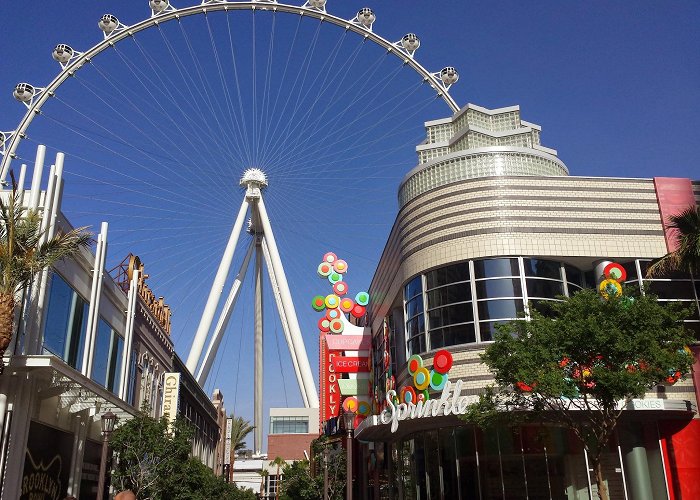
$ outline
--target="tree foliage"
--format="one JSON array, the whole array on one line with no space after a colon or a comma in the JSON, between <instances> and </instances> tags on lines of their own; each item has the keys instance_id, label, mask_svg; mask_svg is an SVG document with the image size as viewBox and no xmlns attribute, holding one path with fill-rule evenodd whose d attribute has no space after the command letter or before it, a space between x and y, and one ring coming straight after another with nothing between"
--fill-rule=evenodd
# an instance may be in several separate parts
<instances>
[{"instance_id":1,"label":"tree foliage","mask_svg":"<svg viewBox=\"0 0 700 500\"><path fill-rule=\"evenodd\" d=\"M284 482L281 488L280 496L281 500L319 500L323 499L324 475L324 467L328 468L329 500L341 500L345 499L346 475L346 455L339 441L332 441L325 436L321 436L312 442L313 470L308 460L297 461L286 465L283 470ZM328 463L324 465L324 449L328 450Z\"/></svg>"},{"instance_id":2,"label":"tree foliage","mask_svg":"<svg viewBox=\"0 0 700 500\"><path fill-rule=\"evenodd\" d=\"M625 407L632 399L643 397L646 391L662 383L673 384L688 374L694 358L686 346L694 340L682 324L685 313L677 304L661 305L653 295L632 297L626 288L623 296L602 300L595 290L584 290L551 306L551 314L545 317L532 307L530 320L517 320L501 326L493 342L480 357L494 375L497 385L488 389L469 410L465 419L482 427L499 423L518 424L528 420L554 423L571 429L588 451L596 476L600 499L607 498L600 463L601 454L608 443Z\"/></svg>"},{"instance_id":3,"label":"tree foliage","mask_svg":"<svg viewBox=\"0 0 700 500\"><path fill-rule=\"evenodd\" d=\"M677 214L669 217L667 225L670 229L675 230L675 237L677 244L677 249L667 254L651 265L647 271L647 276L652 277L674 271L688 272L696 276L700 276L700 206L691 206Z\"/></svg>"},{"instance_id":4,"label":"tree foliage","mask_svg":"<svg viewBox=\"0 0 700 500\"><path fill-rule=\"evenodd\" d=\"M236 500L251 500L256 497L251 490L243 491L226 482L196 458L190 457L192 430L186 422L178 419L171 427L165 418L157 420L148 415L148 408L135 417L119 426L114 432L110 442L116 458L112 476L112 483L117 490L131 489L139 500L204 500L213 498Z\"/></svg>"}]
</instances>

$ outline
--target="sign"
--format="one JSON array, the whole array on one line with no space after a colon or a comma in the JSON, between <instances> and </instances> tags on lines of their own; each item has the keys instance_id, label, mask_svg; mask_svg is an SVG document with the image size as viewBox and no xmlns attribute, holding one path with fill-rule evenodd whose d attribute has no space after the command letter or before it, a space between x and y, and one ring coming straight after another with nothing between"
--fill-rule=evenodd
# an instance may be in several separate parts
<instances>
[{"instance_id":1,"label":"sign","mask_svg":"<svg viewBox=\"0 0 700 500\"><path fill-rule=\"evenodd\" d=\"M169 423L174 422L177 416L179 399L180 377L180 373L173 373L169 372L164 374L163 414Z\"/></svg>"},{"instance_id":2,"label":"sign","mask_svg":"<svg viewBox=\"0 0 700 500\"><path fill-rule=\"evenodd\" d=\"M368 378L359 378L357 379L339 379L338 383L341 395L345 396L368 395L369 393L369 382Z\"/></svg>"},{"instance_id":3,"label":"sign","mask_svg":"<svg viewBox=\"0 0 700 500\"><path fill-rule=\"evenodd\" d=\"M370 372L369 361L367 357L355 357L335 356L333 359L333 365L336 372L343 373L347 373Z\"/></svg>"},{"instance_id":4,"label":"sign","mask_svg":"<svg viewBox=\"0 0 700 500\"><path fill-rule=\"evenodd\" d=\"M74 435L33 421L30 424L19 500L50 499L62 499L66 497L69 480L69 476L72 459Z\"/></svg>"},{"instance_id":5,"label":"sign","mask_svg":"<svg viewBox=\"0 0 700 500\"><path fill-rule=\"evenodd\" d=\"M397 395L395 390L388 390L386 396L387 408L380 415L380 421L384 424L391 423L391 432L394 433L398 428L399 422L404 420L431 417L435 417L440 414L446 416L451 414L458 415L466 413L467 408L472 404L478 402L478 396L460 396L463 382L459 379L454 385L454 390L452 390L452 383L448 381L443 388L441 396L437 399L430 399L426 401L418 401L417 404L411 403L395 403L394 398Z\"/></svg>"},{"instance_id":6,"label":"sign","mask_svg":"<svg viewBox=\"0 0 700 500\"><path fill-rule=\"evenodd\" d=\"M224 457L223 464L230 464L231 449L232 433L232 425L233 419L228 417L226 423L225 440L225 444Z\"/></svg>"},{"instance_id":7,"label":"sign","mask_svg":"<svg viewBox=\"0 0 700 500\"><path fill-rule=\"evenodd\" d=\"M320 418L322 422L339 415L340 405L340 392L338 382L338 374L333 365L333 358L338 354L329 350L325 340L331 335L321 334L320 339L320 367L321 375L320 380L321 389L320 393L321 403L321 413Z\"/></svg>"},{"instance_id":8,"label":"sign","mask_svg":"<svg viewBox=\"0 0 700 500\"><path fill-rule=\"evenodd\" d=\"M371 339L370 335L329 335L325 338L329 349L339 351L350 351L369 350L371 347Z\"/></svg>"}]
</instances>

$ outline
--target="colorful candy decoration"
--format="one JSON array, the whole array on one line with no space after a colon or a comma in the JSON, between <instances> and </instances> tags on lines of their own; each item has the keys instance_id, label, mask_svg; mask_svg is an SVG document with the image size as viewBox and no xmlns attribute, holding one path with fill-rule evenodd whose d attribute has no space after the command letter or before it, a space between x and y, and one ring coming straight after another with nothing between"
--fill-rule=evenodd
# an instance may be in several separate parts
<instances>
[{"instance_id":1,"label":"colorful candy decoration","mask_svg":"<svg viewBox=\"0 0 700 500\"><path fill-rule=\"evenodd\" d=\"M338 334L343 332L344 328L344 324L341 319L335 319L331 321L330 320L329 328L332 333L334 333Z\"/></svg>"},{"instance_id":2,"label":"colorful candy decoration","mask_svg":"<svg viewBox=\"0 0 700 500\"><path fill-rule=\"evenodd\" d=\"M340 274L344 274L347 270L348 267L346 262L343 260L338 259L333 262L333 268L336 272Z\"/></svg>"},{"instance_id":3,"label":"colorful candy decoration","mask_svg":"<svg viewBox=\"0 0 700 500\"><path fill-rule=\"evenodd\" d=\"M327 309L337 308L339 305L340 300L338 296L333 294L332 294L325 296L325 305Z\"/></svg>"},{"instance_id":4,"label":"colorful candy decoration","mask_svg":"<svg viewBox=\"0 0 700 500\"><path fill-rule=\"evenodd\" d=\"M325 307L325 298L320 295L316 295L312 300L312 307L314 310L318 312L322 311Z\"/></svg>"},{"instance_id":5,"label":"colorful candy decoration","mask_svg":"<svg viewBox=\"0 0 700 500\"><path fill-rule=\"evenodd\" d=\"M447 374L452 367L453 363L453 359L452 354L448 351L443 349L436 352L433 361L433 370L440 374Z\"/></svg>"},{"instance_id":6,"label":"colorful candy decoration","mask_svg":"<svg viewBox=\"0 0 700 500\"><path fill-rule=\"evenodd\" d=\"M331 264L337 260L337 255L332 252L327 252L323 257L323 261L327 263L331 263Z\"/></svg>"},{"instance_id":7,"label":"colorful candy decoration","mask_svg":"<svg viewBox=\"0 0 700 500\"><path fill-rule=\"evenodd\" d=\"M327 277L333 272L333 268L332 265L326 262L322 262L324 263L319 264L317 273L318 272L319 276L323 277Z\"/></svg>"},{"instance_id":8,"label":"colorful candy decoration","mask_svg":"<svg viewBox=\"0 0 700 500\"><path fill-rule=\"evenodd\" d=\"M413 379L414 385L418 390L422 390L426 389L430 384L430 374L428 370L424 367L420 367L413 375Z\"/></svg>"},{"instance_id":9,"label":"colorful candy decoration","mask_svg":"<svg viewBox=\"0 0 700 500\"><path fill-rule=\"evenodd\" d=\"M324 317L318 321L318 327L321 332L326 333L330 331L330 322L328 318Z\"/></svg>"},{"instance_id":10,"label":"colorful candy decoration","mask_svg":"<svg viewBox=\"0 0 700 500\"><path fill-rule=\"evenodd\" d=\"M334 271L332 271L327 277L329 282L334 285L342 280L342 275Z\"/></svg>"},{"instance_id":11,"label":"colorful candy decoration","mask_svg":"<svg viewBox=\"0 0 700 500\"><path fill-rule=\"evenodd\" d=\"M599 293L604 299L608 300L612 297L620 297L622 294L622 288L619 282L613 279L606 279L601 282L599 286Z\"/></svg>"},{"instance_id":12,"label":"colorful candy decoration","mask_svg":"<svg viewBox=\"0 0 700 500\"><path fill-rule=\"evenodd\" d=\"M413 387L409 386L403 386L400 392L400 401L406 403L417 403L417 397L416 392Z\"/></svg>"},{"instance_id":13,"label":"colorful candy decoration","mask_svg":"<svg viewBox=\"0 0 700 500\"><path fill-rule=\"evenodd\" d=\"M366 308L364 306L357 304L355 304L351 310L350 312L352 316L356 318L360 318L364 316L366 312Z\"/></svg>"},{"instance_id":14,"label":"colorful candy decoration","mask_svg":"<svg viewBox=\"0 0 700 500\"><path fill-rule=\"evenodd\" d=\"M423 366L423 362L422 358L418 355L413 355L409 358L408 363L408 370L410 375L414 375L418 369L422 367Z\"/></svg>"},{"instance_id":15,"label":"colorful candy decoration","mask_svg":"<svg viewBox=\"0 0 700 500\"><path fill-rule=\"evenodd\" d=\"M348 287L346 283L343 281L337 281L333 286L333 290L336 295L341 296L345 295L348 291Z\"/></svg>"},{"instance_id":16,"label":"colorful candy decoration","mask_svg":"<svg viewBox=\"0 0 700 500\"><path fill-rule=\"evenodd\" d=\"M623 266L615 262L611 262L605 266L603 273L606 279L611 279L620 282L626 281L627 277L627 272Z\"/></svg>"},{"instance_id":17,"label":"colorful candy decoration","mask_svg":"<svg viewBox=\"0 0 700 500\"><path fill-rule=\"evenodd\" d=\"M341 311L347 313L351 312L353 307L355 306L354 302L350 299L346 297L345 297L341 299L340 306Z\"/></svg>"},{"instance_id":18,"label":"colorful candy decoration","mask_svg":"<svg viewBox=\"0 0 700 500\"><path fill-rule=\"evenodd\" d=\"M434 390L438 391L442 390L445 386L446 382L448 381L448 377L447 373L441 373L431 369L430 376L430 387Z\"/></svg>"},{"instance_id":19,"label":"colorful candy decoration","mask_svg":"<svg viewBox=\"0 0 700 500\"><path fill-rule=\"evenodd\" d=\"M356 303L360 305L360 306L364 306L368 305L369 301L369 294L366 292L360 292L356 295L355 299Z\"/></svg>"},{"instance_id":20,"label":"colorful candy decoration","mask_svg":"<svg viewBox=\"0 0 700 500\"><path fill-rule=\"evenodd\" d=\"M371 411L371 406L369 402L363 401L358 401L357 408L357 414L365 417L370 415Z\"/></svg>"},{"instance_id":21,"label":"colorful candy decoration","mask_svg":"<svg viewBox=\"0 0 700 500\"><path fill-rule=\"evenodd\" d=\"M604 279L599 286L599 292L603 299L608 300L612 297L618 298L622 296L622 289L621 282L625 281L627 277L627 273L623 266L615 262L611 262L606 265L603 271Z\"/></svg>"},{"instance_id":22,"label":"colorful candy decoration","mask_svg":"<svg viewBox=\"0 0 700 500\"><path fill-rule=\"evenodd\" d=\"M343 410L346 412L357 412L359 404L358 401L357 397L353 396L350 396L345 398L342 404Z\"/></svg>"}]
</instances>

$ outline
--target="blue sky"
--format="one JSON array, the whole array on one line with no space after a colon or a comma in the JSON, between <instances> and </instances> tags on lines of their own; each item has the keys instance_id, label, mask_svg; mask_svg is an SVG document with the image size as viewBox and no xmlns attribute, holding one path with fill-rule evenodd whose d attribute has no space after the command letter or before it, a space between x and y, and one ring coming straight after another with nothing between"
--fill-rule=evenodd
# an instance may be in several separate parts
<instances>
[{"instance_id":1,"label":"blue sky","mask_svg":"<svg viewBox=\"0 0 700 500\"><path fill-rule=\"evenodd\" d=\"M175 310L173 337L184 359L221 252L242 197L236 181L247 166L263 166L271 178L266 200L299 313L312 369L317 370L316 314L309 308L310 297L329 288L314 276L316 265L325 251L333 250L350 263L349 283L352 291L366 289L396 213L396 188L403 174L415 165L414 145L421 140L422 122L450 114L413 73L391 57L339 29L287 15L256 15L254 36L252 15L239 13L235 17L211 16L209 26L201 17L141 34L105 53L63 86L32 126L19 156L30 158L37 142L67 153L67 193L64 210L74 223L94 225L110 220L110 265L118 263L129 250L142 256L156 294L165 296ZM571 1L429 2L382 0L371 6L378 16L373 30L393 41L412 31L423 40L416 58L432 71L453 64L462 77L451 93L461 106L469 102L490 108L520 104L523 118L543 126L542 143L557 150L573 175L637 177L674 176L697 178L700 149L696 124L700 111L700 38L697 33L699 2L575 2ZM55 43L67 43L83 51L101 39L96 20L108 11L130 25L148 15L147 1L101 2L83 0L60 4L4 2L0 4L0 44L3 48L0 81L0 130L13 130L23 111L10 93L18 81L44 86L59 71L50 54ZM251 284L247 282L208 389L222 387L229 409L252 418L252 371ZM268 289L266 324L266 406L300 405L300 400ZM329 12L350 19L365 2L329 0ZM246 242L241 241L232 268L237 271ZM235 81L243 96L238 106ZM216 54L225 72L218 73ZM235 59L238 78L231 71Z\"/></svg>"}]
</instances>

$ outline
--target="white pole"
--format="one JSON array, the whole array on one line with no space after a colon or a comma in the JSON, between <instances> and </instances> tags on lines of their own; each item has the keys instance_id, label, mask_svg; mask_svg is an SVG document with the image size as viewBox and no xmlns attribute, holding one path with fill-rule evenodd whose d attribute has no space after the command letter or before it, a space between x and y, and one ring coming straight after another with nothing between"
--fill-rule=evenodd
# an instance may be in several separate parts
<instances>
[{"instance_id":1,"label":"white pole","mask_svg":"<svg viewBox=\"0 0 700 500\"><path fill-rule=\"evenodd\" d=\"M256 257L255 262L254 319L254 452L257 457L262 453L263 436L263 316L264 312L263 307L263 280L261 242L261 235L254 235Z\"/></svg>"},{"instance_id":2,"label":"white pole","mask_svg":"<svg viewBox=\"0 0 700 500\"><path fill-rule=\"evenodd\" d=\"M274 272L277 279L283 308L289 324L293 346L298 358L301 375L308 402L306 407L319 408L319 402L318 395L308 360L306 350L286 278L262 196L260 196L257 203L257 208L263 228L263 233L267 241Z\"/></svg>"},{"instance_id":3,"label":"white pole","mask_svg":"<svg viewBox=\"0 0 700 500\"><path fill-rule=\"evenodd\" d=\"M64 166L65 154L59 151L56 156L55 167L55 184L53 194L53 198L51 210L51 217L48 228L48 239L51 239L55 233L55 224L58 214L60 213L61 207L63 188L63 182L62 175Z\"/></svg>"},{"instance_id":4,"label":"white pole","mask_svg":"<svg viewBox=\"0 0 700 500\"><path fill-rule=\"evenodd\" d=\"M122 362L119 387L119 396L123 401L127 401L127 395L129 382L130 362L133 349L133 337L134 323L138 292L139 270L134 270L127 298L127 306L125 332L125 344L122 357Z\"/></svg>"},{"instance_id":5,"label":"white pole","mask_svg":"<svg viewBox=\"0 0 700 500\"><path fill-rule=\"evenodd\" d=\"M256 242L252 239L238 274L235 279L228 297L225 303L214 331L214 333L208 347L203 361L196 376L197 381L202 388L206 382L216 357L221 340L226 329L239 294L241 284L245 277L253 251Z\"/></svg>"},{"instance_id":6,"label":"white pole","mask_svg":"<svg viewBox=\"0 0 700 500\"><path fill-rule=\"evenodd\" d=\"M211 288L204 311L194 338L192 346L186 364L189 371L194 374L196 369L218 305L228 274L240 233L248 207L248 200L244 198L225 250Z\"/></svg>"},{"instance_id":7,"label":"white pole","mask_svg":"<svg viewBox=\"0 0 700 500\"><path fill-rule=\"evenodd\" d=\"M41 191L41 182L44 164L46 150L46 146L40 144L37 149L31 187L30 196L29 207L33 209L37 208Z\"/></svg>"},{"instance_id":8,"label":"white pole","mask_svg":"<svg viewBox=\"0 0 700 500\"><path fill-rule=\"evenodd\" d=\"M19 197L20 204L24 207L24 186L26 177L27 165L25 164L21 164L19 177L17 183L17 190Z\"/></svg>"},{"instance_id":9,"label":"white pole","mask_svg":"<svg viewBox=\"0 0 700 500\"><path fill-rule=\"evenodd\" d=\"M306 392L304 389L304 383L300 371L296 353L291 339L289 323L283 309L279 289L272 265L267 244L263 237L262 246L263 254L265 258L268 273L280 320L294 369L297 380L304 404L307 408L309 405Z\"/></svg>"},{"instance_id":10,"label":"white pole","mask_svg":"<svg viewBox=\"0 0 700 500\"><path fill-rule=\"evenodd\" d=\"M96 341L97 330L99 322L99 310L105 259L107 248L107 238L108 222L102 222L100 234L98 238L98 245L94 263L93 276L91 295L91 301L89 306L87 330L86 340L83 358L83 375L89 378L92 376L93 361Z\"/></svg>"}]
</instances>

